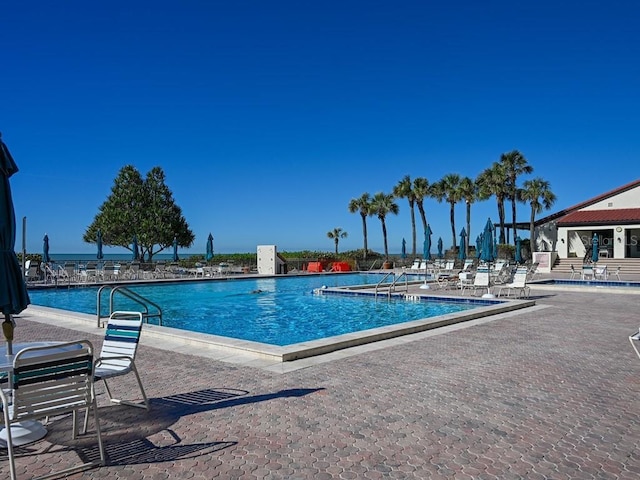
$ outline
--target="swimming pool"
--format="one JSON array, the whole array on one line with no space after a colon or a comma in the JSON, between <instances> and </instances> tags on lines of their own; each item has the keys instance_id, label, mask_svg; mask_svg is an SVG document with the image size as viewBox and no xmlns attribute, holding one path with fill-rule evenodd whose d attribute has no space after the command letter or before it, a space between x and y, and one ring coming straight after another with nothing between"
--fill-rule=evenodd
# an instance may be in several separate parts
<instances>
[{"instance_id":1,"label":"swimming pool","mask_svg":"<svg viewBox=\"0 0 640 480\"><path fill-rule=\"evenodd\" d=\"M334 274L282 277L232 279L217 281L182 282L126 286L132 290L159 305L163 311L163 326L184 330L280 346L284 346L371 329L470 310L491 303L475 301L445 301L441 299L409 302L399 298L377 298L361 295L316 295L313 290L325 287L338 287L348 285L376 285L384 276L380 274ZM97 287L31 290L31 304L96 315ZM126 298L116 295L114 299L114 310L140 309ZM103 298L103 315L108 315L107 308L108 301Z\"/></svg>"}]
</instances>

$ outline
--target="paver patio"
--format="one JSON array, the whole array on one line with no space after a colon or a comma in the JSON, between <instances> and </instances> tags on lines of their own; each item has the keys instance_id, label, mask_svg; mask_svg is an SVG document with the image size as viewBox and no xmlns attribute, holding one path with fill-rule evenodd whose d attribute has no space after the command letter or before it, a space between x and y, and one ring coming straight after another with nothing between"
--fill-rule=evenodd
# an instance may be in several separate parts
<instances>
[{"instance_id":1,"label":"paver patio","mask_svg":"<svg viewBox=\"0 0 640 480\"><path fill-rule=\"evenodd\" d=\"M318 479L329 478L486 479L551 478L640 479L640 362L627 339L640 325L640 296L631 294L532 290L537 305L530 309L414 335L409 342L392 340L350 356L347 351L284 373L141 345L137 362L151 405L151 411L109 405L101 387L98 391L104 437L111 464L69 478L143 479ZM97 454L91 441L82 441L69 450L68 417L51 421L48 436L25 449L39 454L16 459L21 479L40 475ZM16 341L88 338L98 349L104 332L87 333L29 320L28 311L17 319ZM6 451L0 451L0 478L8 478Z\"/></svg>"}]
</instances>

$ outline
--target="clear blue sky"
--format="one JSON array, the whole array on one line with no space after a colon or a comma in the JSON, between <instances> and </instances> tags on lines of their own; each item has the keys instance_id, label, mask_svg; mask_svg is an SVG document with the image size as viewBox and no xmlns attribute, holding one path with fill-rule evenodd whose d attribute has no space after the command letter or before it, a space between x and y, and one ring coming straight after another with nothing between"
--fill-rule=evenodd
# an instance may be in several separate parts
<instances>
[{"instance_id":1,"label":"clear blue sky","mask_svg":"<svg viewBox=\"0 0 640 480\"><path fill-rule=\"evenodd\" d=\"M347 212L348 202L364 193L389 192L404 175L422 176L434 183L450 172L474 178L506 152L518 148L534 168L534 175L548 180L559 201L548 214L636 180L640 146L640 2L632 1L405 1L119 1L28 1L3 3L1 10L0 131L20 170L11 180L18 223L17 251L21 249L21 218L27 216L27 251L40 253L45 232L50 236L51 253L91 253L95 247L81 240L109 192L119 169L130 163L144 175L155 165L162 167L175 198L197 239L190 253L204 253L209 231L215 237L215 252L254 252L258 244L276 244L281 251L312 250L333 251L334 244L325 234L337 226L349 233L340 243L340 251L362 248L361 216ZM411 231L408 202L399 198L400 214L387 217L390 252L399 252L403 236L410 246ZM425 201L434 244L441 235L447 248L451 242L448 204ZM473 204L471 239L476 237L489 216L497 220L495 200ZM368 219L370 249L383 252L381 225L375 216ZM464 205L456 209L456 231L465 226ZM522 204L517 220L528 221L530 209ZM105 248L105 254L125 251Z\"/></svg>"}]
</instances>

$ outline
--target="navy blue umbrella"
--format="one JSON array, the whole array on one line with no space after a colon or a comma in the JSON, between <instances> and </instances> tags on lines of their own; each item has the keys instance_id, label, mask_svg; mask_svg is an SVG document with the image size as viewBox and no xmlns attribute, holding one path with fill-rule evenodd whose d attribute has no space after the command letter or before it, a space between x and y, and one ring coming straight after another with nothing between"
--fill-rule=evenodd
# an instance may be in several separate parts
<instances>
[{"instance_id":1,"label":"navy blue umbrella","mask_svg":"<svg viewBox=\"0 0 640 480\"><path fill-rule=\"evenodd\" d=\"M518 236L516 236L515 257L515 262L519 264L522 263L521 246L521 238Z\"/></svg>"},{"instance_id":2,"label":"navy blue umbrella","mask_svg":"<svg viewBox=\"0 0 640 480\"><path fill-rule=\"evenodd\" d=\"M10 187L9 178L19 170L5 144L3 143L0 134L0 310L5 318L1 328L7 341L7 354L13 354L12 347L14 324L11 315L21 313L30 303L29 297L24 279L23 273L15 253L15 241L16 231L15 214Z\"/></svg>"},{"instance_id":3,"label":"navy blue umbrella","mask_svg":"<svg viewBox=\"0 0 640 480\"><path fill-rule=\"evenodd\" d=\"M211 233L210 233L207 240L206 249L206 253L205 258L207 262L208 262L213 259L214 250L213 247L213 237Z\"/></svg>"},{"instance_id":4,"label":"navy blue umbrella","mask_svg":"<svg viewBox=\"0 0 640 480\"><path fill-rule=\"evenodd\" d=\"M401 258L404 259L405 259L407 255L406 254L406 241L403 237L402 241L401 254Z\"/></svg>"},{"instance_id":5,"label":"navy blue umbrella","mask_svg":"<svg viewBox=\"0 0 640 480\"><path fill-rule=\"evenodd\" d=\"M102 234L100 229L98 229L97 234L96 240L97 248L97 253L96 258L99 260L103 259L103 253Z\"/></svg>"},{"instance_id":6,"label":"navy blue umbrella","mask_svg":"<svg viewBox=\"0 0 640 480\"><path fill-rule=\"evenodd\" d=\"M465 228L463 227L460 233L460 243L458 257L459 259L464 260L466 259L466 238L467 236Z\"/></svg>"},{"instance_id":7,"label":"navy blue umbrella","mask_svg":"<svg viewBox=\"0 0 640 480\"><path fill-rule=\"evenodd\" d=\"M431 256L430 252L431 246L431 239L432 231L429 225L428 223L425 232L425 237L423 249L423 258L427 260L429 260Z\"/></svg>"},{"instance_id":8,"label":"navy blue umbrella","mask_svg":"<svg viewBox=\"0 0 640 480\"><path fill-rule=\"evenodd\" d=\"M598 248L599 242L598 237L596 233L593 234L592 243L592 260L595 264L598 260Z\"/></svg>"},{"instance_id":9,"label":"navy blue umbrella","mask_svg":"<svg viewBox=\"0 0 640 480\"><path fill-rule=\"evenodd\" d=\"M439 259L442 259L443 257L443 241L441 237L439 237L437 244L437 251L438 251L437 255Z\"/></svg>"},{"instance_id":10,"label":"navy blue umbrella","mask_svg":"<svg viewBox=\"0 0 640 480\"><path fill-rule=\"evenodd\" d=\"M49 238L47 234L46 233L43 239L43 249L42 262L46 264L50 262L49 249Z\"/></svg>"},{"instance_id":11,"label":"navy blue umbrella","mask_svg":"<svg viewBox=\"0 0 640 480\"><path fill-rule=\"evenodd\" d=\"M136 237L135 233L132 239L132 259L135 260L139 260L139 253L137 235Z\"/></svg>"},{"instance_id":12,"label":"navy blue umbrella","mask_svg":"<svg viewBox=\"0 0 640 480\"><path fill-rule=\"evenodd\" d=\"M485 262L491 262L495 260L494 251L494 242L493 238L494 230L492 222L489 217L485 226L482 237L482 246L481 250L480 259Z\"/></svg>"},{"instance_id":13,"label":"navy blue umbrella","mask_svg":"<svg viewBox=\"0 0 640 480\"><path fill-rule=\"evenodd\" d=\"M178 252L178 244L177 237L174 237L173 244L173 261L175 262L179 261Z\"/></svg>"}]
</instances>

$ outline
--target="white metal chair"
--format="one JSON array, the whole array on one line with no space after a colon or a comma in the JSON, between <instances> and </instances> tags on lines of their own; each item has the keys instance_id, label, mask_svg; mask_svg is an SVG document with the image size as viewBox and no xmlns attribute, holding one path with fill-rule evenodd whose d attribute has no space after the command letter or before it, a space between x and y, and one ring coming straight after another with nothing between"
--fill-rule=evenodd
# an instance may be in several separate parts
<instances>
[{"instance_id":1,"label":"white metal chair","mask_svg":"<svg viewBox=\"0 0 640 480\"><path fill-rule=\"evenodd\" d=\"M109 318L101 351L95 365L95 381L102 380L111 402L148 409L149 403L140 379L135 363L135 358L143 323L142 313L130 311L114 311ZM133 372L135 376L144 401L143 404L114 398L107 383L107 379L124 375Z\"/></svg>"},{"instance_id":2,"label":"white metal chair","mask_svg":"<svg viewBox=\"0 0 640 480\"><path fill-rule=\"evenodd\" d=\"M528 298L530 290L530 288L527 284L528 271L526 267L519 267L516 271L512 282L501 286L497 295L499 298L502 294L503 290L506 290L505 294L508 296L513 292L516 297L524 296Z\"/></svg>"},{"instance_id":3,"label":"white metal chair","mask_svg":"<svg viewBox=\"0 0 640 480\"><path fill-rule=\"evenodd\" d=\"M474 293L478 290L482 290L486 289L488 294L490 293L490 274L489 267L485 265L478 267L473 280L473 284L469 285L461 285L461 294L464 294L465 289L473 289Z\"/></svg>"},{"instance_id":4,"label":"white metal chair","mask_svg":"<svg viewBox=\"0 0 640 480\"><path fill-rule=\"evenodd\" d=\"M580 276L580 274L575 268L573 264L571 264L570 267L571 274L570 275L570 280L572 280Z\"/></svg>"},{"instance_id":5,"label":"white metal chair","mask_svg":"<svg viewBox=\"0 0 640 480\"><path fill-rule=\"evenodd\" d=\"M613 271L611 275L615 275L618 281L622 281L621 280L620 276L621 266L617 266L616 270L614 272Z\"/></svg>"},{"instance_id":6,"label":"white metal chair","mask_svg":"<svg viewBox=\"0 0 640 480\"><path fill-rule=\"evenodd\" d=\"M0 388L4 421L6 429L10 476L11 480L17 480L14 456L14 447L11 435L11 424L69 413L73 414L72 429L72 439L77 437L77 411L85 409L87 417L93 410L100 461L93 461L74 466L56 473L57 476L87 469L106 463L105 451L102 441L97 406L94 393L94 379L93 346L88 340L82 340L63 344L26 348L16 353L9 379L9 394ZM50 474L42 478L52 478Z\"/></svg>"}]
</instances>

